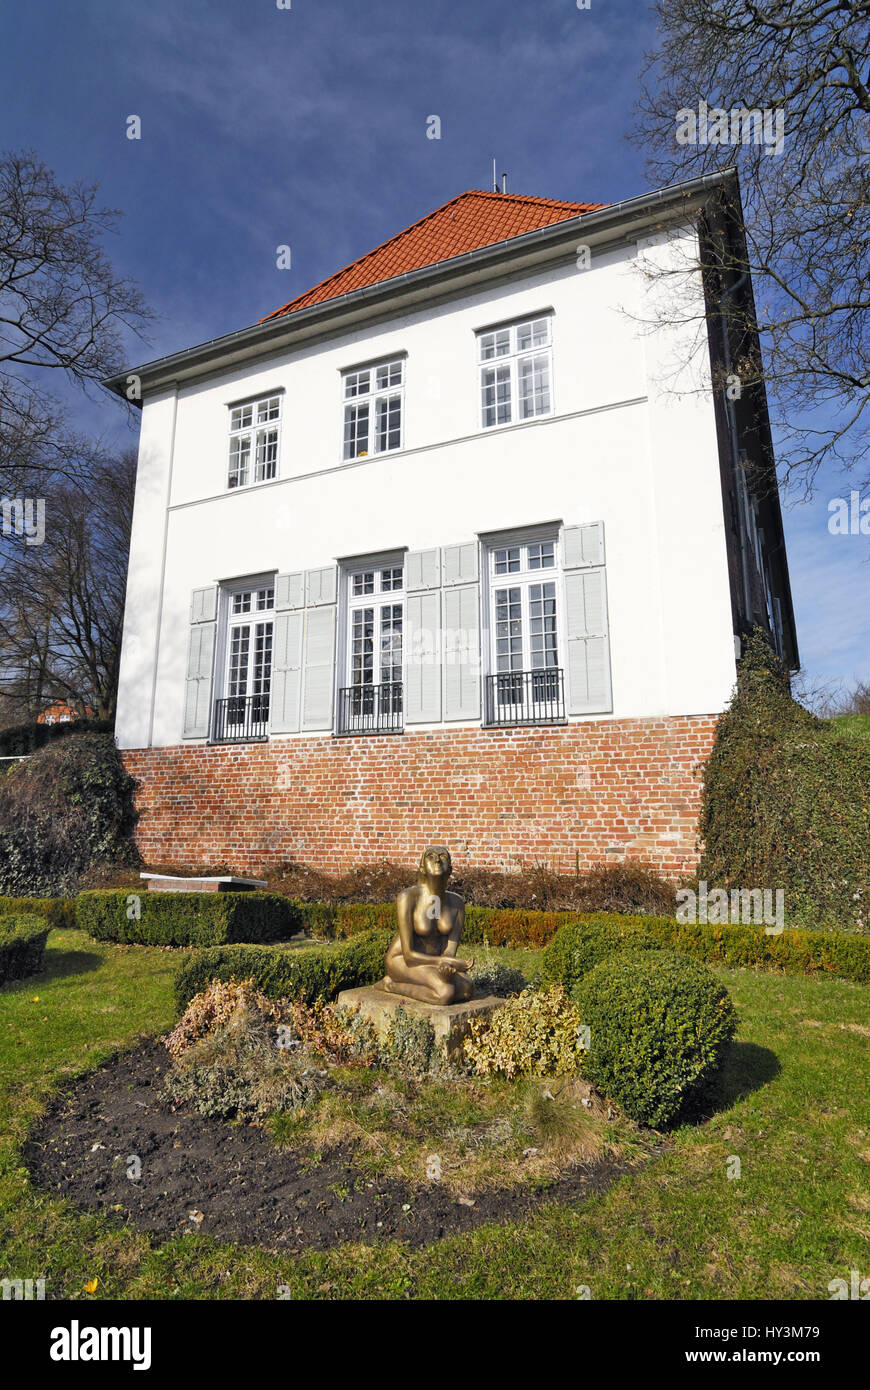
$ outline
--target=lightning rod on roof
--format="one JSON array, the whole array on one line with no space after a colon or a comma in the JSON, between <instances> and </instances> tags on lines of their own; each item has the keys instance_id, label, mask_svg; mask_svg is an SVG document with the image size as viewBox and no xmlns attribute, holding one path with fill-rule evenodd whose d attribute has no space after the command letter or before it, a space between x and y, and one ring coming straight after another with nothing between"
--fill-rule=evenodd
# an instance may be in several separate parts
<instances>
[{"instance_id":1,"label":"lightning rod on roof","mask_svg":"<svg viewBox=\"0 0 870 1390\"><path fill-rule=\"evenodd\" d=\"M493 157L492 162L492 190L494 193L498 193L497 172L497 168L496 157Z\"/></svg>"}]
</instances>

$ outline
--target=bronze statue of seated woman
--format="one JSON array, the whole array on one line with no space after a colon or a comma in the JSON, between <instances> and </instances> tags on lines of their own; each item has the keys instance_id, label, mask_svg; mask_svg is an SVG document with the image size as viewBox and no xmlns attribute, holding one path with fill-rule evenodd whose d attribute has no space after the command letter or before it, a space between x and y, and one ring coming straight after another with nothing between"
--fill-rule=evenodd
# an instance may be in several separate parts
<instances>
[{"instance_id":1,"label":"bronze statue of seated woman","mask_svg":"<svg viewBox=\"0 0 870 1390\"><path fill-rule=\"evenodd\" d=\"M459 895L446 890L452 871L450 854L444 846L430 846L422 854L417 884L400 892L397 897L398 933L386 956L386 976L381 987L393 993L436 1005L449 1005L470 999L474 991L473 983L465 977L474 961L458 958L456 954L464 926L465 902Z\"/></svg>"}]
</instances>

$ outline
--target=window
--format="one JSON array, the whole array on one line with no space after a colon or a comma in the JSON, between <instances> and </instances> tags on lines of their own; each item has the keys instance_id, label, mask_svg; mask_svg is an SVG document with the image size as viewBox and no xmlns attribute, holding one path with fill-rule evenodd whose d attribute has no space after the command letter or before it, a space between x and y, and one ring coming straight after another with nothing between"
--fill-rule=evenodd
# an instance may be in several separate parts
<instances>
[{"instance_id":1,"label":"window","mask_svg":"<svg viewBox=\"0 0 870 1390\"><path fill-rule=\"evenodd\" d=\"M228 485L229 489L247 486L252 482L262 482L275 478L277 474L281 410L281 394L275 394L258 400L231 407L229 421L229 450Z\"/></svg>"},{"instance_id":2,"label":"window","mask_svg":"<svg viewBox=\"0 0 870 1390\"><path fill-rule=\"evenodd\" d=\"M348 460L402 448L404 377L404 359L397 359L366 368L345 373L343 377L344 415L344 435L343 458Z\"/></svg>"},{"instance_id":3,"label":"window","mask_svg":"<svg viewBox=\"0 0 870 1390\"><path fill-rule=\"evenodd\" d=\"M550 414L552 409L551 379L552 373L551 318L543 316L503 328L478 334L478 347L482 426L486 428L519 422Z\"/></svg>"},{"instance_id":4,"label":"window","mask_svg":"<svg viewBox=\"0 0 870 1390\"><path fill-rule=\"evenodd\" d=\"M491 672L488 683L487 718L489 723L506 724L553 722L564 717L563 675L560 663L559 605L559 576L555 538L493 546L489 552Z\"/></svg>"},{"instance_id":5,"label":"window","mask_svg":"<svg viewBox=\"0 0 870 1390\"><path fill-rule=\"evenodd\" d=\"M390 563L370 566L347 574L347 642L345 658L346 684L340 695L338 733L366 733L399 732L402 726L403 678L404 566Z\"/></svg>"},{"instance_id":6,"label":"window","mask_svg":"<svg viewBox=\"0 0 870 1390\"><path fill-rule=\"evenodd\" d=\"M214 742L244 741L267 738L271 679L274 601L274 588L270 584L234 590L228 595L224 671L224 696L216 702Z\"/></svg>"}]
</instances>

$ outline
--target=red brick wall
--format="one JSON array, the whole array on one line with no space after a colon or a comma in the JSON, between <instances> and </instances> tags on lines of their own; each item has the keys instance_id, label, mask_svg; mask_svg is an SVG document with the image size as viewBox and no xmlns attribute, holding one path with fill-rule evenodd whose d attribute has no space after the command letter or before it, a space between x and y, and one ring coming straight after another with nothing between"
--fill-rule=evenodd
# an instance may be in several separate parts
<instances>
[{"instance_id":1,"label":"red brick wall","mask_svg":"<svg viewBox=\"0 0 870 1390\"><path fill-rule=\"evenodd\" d=\"M140 781L138 844L147 863L195 866L222 864L243 875L289 859L335 872L359 863L393 859L415 864L426 843L447 843L457 866L513 867L542 861L561 871L624 858L648 860L672 877L695 867L700 764L710 755L716 715L652 720L607 720L509 731L460 728L377 737L312 737L238 746L180 746L124 751L125 766Z\"/></svg>"}]
</instances>

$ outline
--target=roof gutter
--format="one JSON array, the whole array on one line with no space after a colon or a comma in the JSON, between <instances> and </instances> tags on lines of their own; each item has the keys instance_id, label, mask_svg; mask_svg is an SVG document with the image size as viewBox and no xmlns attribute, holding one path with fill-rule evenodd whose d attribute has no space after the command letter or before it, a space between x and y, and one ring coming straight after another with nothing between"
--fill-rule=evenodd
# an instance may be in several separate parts
<instances>
[{"instance_id":1,"label":"roof gutter","mask_svg":"<svg viewBox=\"0 0 870 1390\"><path fill-rule=\"evenodd\" d=\"M278 350L282 340L287 343L360 309L388 302L399 294L515 257L517 253L573 239L582 226L584 238L590 235L601 238L625 221L648 222L662 207L687 203L735 178L734 168L711 173L592 211L391 278L267 320L103 379L103 386L128 400L129 377L137 377L141 388L149 380L153 389L177 383L182 376L192 379L213 367L217 358L242 359L246 349L258 348L257 356L265 356ZM141 405L142 390L131 403Z\"/></svg>"}]
</instances>

